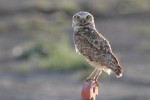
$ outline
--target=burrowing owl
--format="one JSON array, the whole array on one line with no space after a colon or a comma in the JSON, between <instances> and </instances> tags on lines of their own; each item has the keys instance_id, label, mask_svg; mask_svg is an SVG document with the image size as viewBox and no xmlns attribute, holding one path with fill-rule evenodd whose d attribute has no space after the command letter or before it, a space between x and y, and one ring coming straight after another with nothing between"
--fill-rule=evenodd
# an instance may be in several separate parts
<instances>
[{"instance_id":1,"label":"burrowing owl","mask_svg":"<svg viewBox=\"0 0 150 100\"><path fill-rule=\"evenodd\" d=\"M94 67L95 67L95 69L92 73L87 79L95 79L93 78L97 75L99 76L102 70L109 74L112 72L114 72L118 78L122 76L122 69L117 59L114 55L111 49L111 47L108 40L101 35L97 30L95 27L94 18L90 13L82 11L79 12L78 12L73 16L72 25L73 29L74 27L74 32L73 36L76 52L83 55L89 63L91 65Z\"/></svg>"}]
</instances>

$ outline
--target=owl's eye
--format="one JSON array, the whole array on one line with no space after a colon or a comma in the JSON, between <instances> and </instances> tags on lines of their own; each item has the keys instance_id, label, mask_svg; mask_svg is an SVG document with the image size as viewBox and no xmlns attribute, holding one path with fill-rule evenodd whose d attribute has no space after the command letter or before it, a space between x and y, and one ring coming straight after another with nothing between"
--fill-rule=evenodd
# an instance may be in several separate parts
<instances>
[{"instance_id":1,"label":"owl's eye","mask_svg":"<svg viewBox=\"0 0 150 100\"><path fill-rule=\"evenodd\" d=\"M75 16L75 17L78 21L80 18L79 16Z\"/></svg>"},{"instance_id":2,"label":"owl's eye","mask_svg":"<svg viewBox=\"0 0 150 100\"><path fill-rule=\"evenodd\" d=\"M92 19L91 18L91 16L89 14L86 18L86 20Z\"/></svg>"}]
</instances>

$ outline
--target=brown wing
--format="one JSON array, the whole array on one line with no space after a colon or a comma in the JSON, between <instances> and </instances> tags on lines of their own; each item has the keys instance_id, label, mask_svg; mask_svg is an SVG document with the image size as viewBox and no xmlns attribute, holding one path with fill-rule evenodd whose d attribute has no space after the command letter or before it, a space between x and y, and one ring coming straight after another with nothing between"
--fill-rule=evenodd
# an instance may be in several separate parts
<instances>
[{"instance_id":1,"label":"brown wing","mask_svg":"<svg viewBox=\"0 0 150 100\"><path fill-rule=\"evenodd\" d=\"M93 46L99 50L103 51L104 53L107 52L112 52L111 47L108 40L104 38L101 34L99 34L96 30L90 29L91 30L87 33L88 32L83 33L84 37L86 37L89 42L92 43Z\"/></svg>"},{"instance_id":2,"label":"brown wing","mask_svg":"<svg viewBox=\"0 0 150 100\"><path fill-rule=\"evenodd\" d=\"M89 32L85 32L83 35L91 44L92 45L99 50L101 54L100 53L100 58L99 58L101 62L102 65L106 66L111 69L112 69L112 70L119 78L122 74L122 68L121 68L117 59L114 55L111 49L111 47L108 40L106 39L100 34L96 31L91 29Z\"/></svg>"}]
</instances>

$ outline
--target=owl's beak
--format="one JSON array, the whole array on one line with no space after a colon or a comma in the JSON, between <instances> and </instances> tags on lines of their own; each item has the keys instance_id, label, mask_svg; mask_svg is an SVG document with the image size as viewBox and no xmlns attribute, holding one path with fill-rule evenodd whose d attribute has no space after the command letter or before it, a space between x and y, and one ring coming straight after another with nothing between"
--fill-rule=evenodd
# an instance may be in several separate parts
<instances>
[{"instance_id":1,"label":"owl's beak","mask_svg":"<svg viewBox=\"0 0 150 100\"><path fill-rule=\"evenodd\" d=\"M84 19L82 19L80 20L81 24L85 24L86 20Z\"/></svg>"}]
</instances>

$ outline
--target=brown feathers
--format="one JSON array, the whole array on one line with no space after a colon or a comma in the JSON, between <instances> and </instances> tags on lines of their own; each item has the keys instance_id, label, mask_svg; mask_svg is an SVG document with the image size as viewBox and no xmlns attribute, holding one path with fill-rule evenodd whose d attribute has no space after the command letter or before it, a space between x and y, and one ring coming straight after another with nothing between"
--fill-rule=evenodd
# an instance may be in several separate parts
<instances>
[{"instance_id":1,"label":"brown feathers","mask_svg":"<svg viewBox=\"0 0 150 100\"><path fill-rule=\"evenodd\" d=\"M122 75L122 68L121 68L117 59L114 55L111 49L111 47L108 40L106 39L99 33L98 32L95 27L94 20L94 19L91 20L91 24L89 20L86 22L86 16L90 15L91 17L91 14L82 12L82 15L80 11L79 14L77 12L76 16L77 14L80 18L79 19L85 20L85 25L80 26L80 21L77 21L77 19L73 20L74 27L74 31L75 31L73 35L74 39L74 42L76 50L77 51L85 57L92 66L97 68L100 69L104 70L105 72L110 73L112 71L118 76L116 77L121 77ZM91 18L93 18L92 16Z\"/></svg>"}]
</instances>

